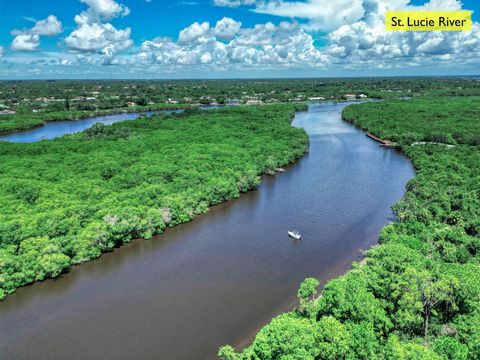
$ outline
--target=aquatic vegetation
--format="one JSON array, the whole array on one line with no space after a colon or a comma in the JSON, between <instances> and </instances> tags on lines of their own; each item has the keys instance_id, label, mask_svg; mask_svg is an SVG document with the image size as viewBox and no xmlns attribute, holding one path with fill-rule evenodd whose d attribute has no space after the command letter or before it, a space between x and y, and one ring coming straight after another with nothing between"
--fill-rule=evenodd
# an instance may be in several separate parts
<instances>
[{"instance_id":1,"label":"aquatic vegetation","mask_svg":"<svg viewBox=\"0 0 480 360\"><path fill-rule=\"evenodd\" d=\"M298 292L301 308L276 318L259 332L251 345L238 354L229 346L220 349L219 356L226 359L480 359L480 148L474 137L480 133L478 98L464 98L423 99L404 101L396 100L348 106L344 111L344 118L382 138L399 142L405 154L410 157L418 175L408 183L406 195L393 207L399 221L386 226L380 234L380 244L368 251L364 261L354 264L353 269L343 276L327 283L318 299L310 299L312 280L307 278ZM413 141L426 140L434 133L447 138L455 147L427 144L420 146L410 145Z\"/></svg>"},{"instance_id":2,"label":"aquatic vegetation","mask_svg":"<svg viewBox=\"0 0 480 360\"><path fill-rule=\"evenodd\" d=\"M260 107L244 107L171 115L161 115L118 123L110 126L97 125L84 132L56 139L27 144L0 142L0 267L0 298L31 282L57 276L71 266L97 257L101 254L135 238L149 238L174 225L192 220L196 215L207 212L209 206L234 198L260 184L260 175L280 166L290 164L308 149L308 137L303 130L290 127L295 110L303 108L290 105L270 105Z\"/></svg>"}]
</instances>

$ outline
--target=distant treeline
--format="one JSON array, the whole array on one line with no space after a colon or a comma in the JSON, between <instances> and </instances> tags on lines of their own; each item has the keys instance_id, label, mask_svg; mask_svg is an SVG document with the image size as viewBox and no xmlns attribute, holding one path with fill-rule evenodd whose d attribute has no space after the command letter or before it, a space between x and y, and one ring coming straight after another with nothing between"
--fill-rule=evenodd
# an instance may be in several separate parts
<instances>
[{"instance_id":1,"label":"distant treeline","mask_svg":"<svg viewBox=\"0 0 480 360\"><path fill-rule=\"evenodd\" d=\"M0 110L16 111L16 114L0 114L0 133L26 129L40 125L47 121L78 118L118 112L181 107L202 104L232 104L284 102L298 102L340 100L355 98L371 98L384 99L404 97L433 96L461 96L480 95L480 80L475 77L394 78L287 79L251 80L113 80L69 81L65 80L47 81L0 81Z\"/></svg>"},{"instance_id":2,"label":"distant treeline","mask_svg":"<svg viewBox=\"0 0 480 360\"><path fill-rule=\"evenodd\" d=\"M70 99L70 105L81 106L81 101L74 105L74 98L96 98L82 103L86 106L96 106L100 109L127 106L128 101L134 101L139 105L147 105L151 101L156 103L187 98L191 100L208 103L212 98L221 103L229 99L241 99L247 97L253 97L265 101L273 99L280 101L290 101L301 96L305 98L323 96L341 98L342 95L363 93L372 97L385 98L401 96L434 95L448 96L457 95L480 95L480 79L475 77L400 77L374 78L343 78L279 79L223 80L82 80L70 81L65 80L45 81L0 81L0 101L7 104L20 103L25 99L36 99L43 98Z\"/></svg>"},{"instance_id":3,"label":"distant treeline","mask_svg":"<svg viewBox=\"0 0 480 360\"><path fill-rule=\"evenodd\" d=\"M196 215L208 212L209 206L234 198L259 185L261 173L274 173L276 168L293 162L308 149L308 138L304 130L293 128L290 124L295 111L306 108L289 105L268 105L260 107L242 107L207 111L193 110L180 114L169 115L163 114L107 126L98 124L82 133L30 144L0 143L0 300L20 286L59 275L71 266L97 257L101 254L135 238L149 238L169 227L192 220Z\"/></svg>"},{"instance_id":4,"label":"distant treeline","mask_svg":"<svg viewBox=\"0 0 480 360\"><path fill-rule=\"evenodd\" d=\"M300 307L294 311L277 317L260 331L251 345L238 354L229 346L221 347L219 354L222 359L396 359L401 360L480 359L480 148L477 141L480 130L480 97L459 99L451 98L366 103L345 108L344 118L382 138L400 143L403 151L412 160L418 175L408 183L405 197L393 207L399 221L386 226L380 234L380 244L367 252L365 260L357 264L345 275L327 283L320 297L316 296L317 280L306 279L298 293Z\"/></svg>"}]
</instances>

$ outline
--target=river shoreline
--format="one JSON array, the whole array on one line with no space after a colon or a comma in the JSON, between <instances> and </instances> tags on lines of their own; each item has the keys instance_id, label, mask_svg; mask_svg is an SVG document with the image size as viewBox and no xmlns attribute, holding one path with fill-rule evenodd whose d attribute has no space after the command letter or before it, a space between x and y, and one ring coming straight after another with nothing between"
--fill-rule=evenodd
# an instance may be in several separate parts
<instances>
[{"instance_id":1,"label":"river shoreline","mask_svg":"<svg viewBox=\"0 0 480 360\"><path fill-rule=\"evenodd\" d=\"M8 333L0 343L18 358L38 358L49 353L51 359L96 357L124 359L134 356L148 358L153 354L166 358L189 359L194 352L197 358L212 358L220 345L231 343L241 346L265 324L273 317L295 306L295 292L304 277L319 277L323 283L346 272L362 257L359 252L377 243L379 230L393 220L389 207L403 195L405 182L413 175L410 163L390 150L380 148L352 125L342 121L339 112L344 104L312 105L309 111L296 114L292 125L306 129L310 140L310 151L274 177L264 175L258 191L249 191L236 199L212 206L208 214L197 216L195 220L168 229L161 235L149 241L136 240L79 267L75 266L59 280L49 280L20 289L0 305L0 318L14 333ZM290 242L284 231L289 225L301 228L306 238L299 243ZM104 335L102 344L92 343L91 337L100 332ZM64 344L51 352L48 347L49 339ZM14 338L28 338L20 349L15 345ZM24 317L32 318L28 327L21 324ZM41 323L44 335L33 335ZM87 342L91 344L88 349L81 345ZM38 319L48 311L48 318Z\"/></svg>"},{"instance_id":2,"label":"river shoreline","mask_svg":"<svg viewBox=\"0 0 480 360\"><path fill-rule=\"evenodd\" d=\"M105 116L114 115L137 113L142 114L153 112L155 113L165 111L169 111L182 110L188 107L186 104L185 106L163 107L158 108L154 107L141 107L143 108L132 107L124 109L100 110L93 111L90 113L82 113L82 111L77 111L82 114L73 118L46 119L41 123L37 125L20 129L9 131L4 131L0 132L0 136L13 134L22 133L42 127L49 123L69 121L75 122L76 121ZM9 116L15 116L13 115L6 115Z\"/></svg>"},{"instance_id":3,"label":"river shoreline","mask_svg":"<svg viewBox=\"0 0 480 360\"><path fill-rule=\"evenodd\" d=\"M369 138L373 141L378 143L388 149L398 152L410 161L412 160L400 149L402 148L388 140L384 140L362 128L359 125L344 118L342 110L342 115L341 117L342 121L360 130ZM355 263L360 263L366 258L362 252L356 261L347 264L339 265L336 272L326 279L321 279L320 284L317 288L318 294L317 300L323 290L327 282L331 280L347 274L351 270ZM270 321L262 323L256 329L249 334L245 338L238 342L233 344L234 348L239 352L251 344L260 330L267 325ZM276 313L275 317L287 312L294 311L298 306L298 300L296 296L289 298L291 299L288 305L276 309L275 313ZM367 250L379 244L378 241L371 245ZM318 276L312 276L318 280ZM396 218L393 222L399 221ZM325 102L315 102L319 104ZM405 194L401 197L405 196Z\"/></svg>"},{"instance_id":4,"label":"river shoreline","mask_svg":"<svg viewBox=\"0 0 480 360\"><path fill-rule=\"evenodd\" d=\"M46 281L59 279L64 275L68 274L73 268L81 265L101 258L105 253L111 253L125 245L125 242L117 244L113 249L111 249L101 252L98 257L91 259L87 259L80 262L74 263L55 277L49 277L43 280L36 280L17 288L17 290L36 283ZM274 171L264 169L262 173L256 174L260 179L260 184L265 178L266 175L271 176L284 171L278 170L293 164L306 153L308 152L308 140L306 146L303 150L302 154L291 161L286 163L280 163ZM220 202L212 203L208 204L207 214L211 208L236 199L246 193L257 190L258 186L248 188L247 191L240 191L239 196L227 199ZM188 223L194 221L198 216L205 215L203 214L196 214L190 219L186 221L178 223L173 226L166 226L163 232L153 234L153 238L158 238L167 230L176 226ZM290 127L296 114L302 112L309 110L305 110L293 111L293 108L290 120ZM138 241L143 241L148 240L143 238L134 238L129 242ZM137 119L144 114L138 112L139 116L137 118L129 120L121 120L118 122L125 121L132 121ZM0 299L0 305L6 298ZM98 117L92 117L96 119ZM150 114L155 115L156 113Z\"/></svg>"},{"instance_id":5,"label":"river shoreline","mask_svg":"<svg viewBox=\"0 0 480 360\"><path fill-rule=\"evenodd\" d=\"M0 141L2 141L1 137L7 135L20 134L43 127L50 123L69 122L73 122L95 118L125 114L138 114L139 116L146 115L148 116L154 114L171 111L173 112L178 111L182 111L188 108L199 108L203 109L216 108L222 108L231 107L231 105L202 105L182 104L178 104L174 106L161 106L159 107L155 106L133 107L118 109L92 111L89 113L80 113L83 111L79 111L80 115L73 118L44 119L40 124L33 126L10 131L0 131ZM354 100L356 101L339 100L334 102L325 100L327 101L308 102L304 103L307 105L312 104L349 102L356 103L364 102L370 100ZM295 106L295 104L304 104L302 103L281 103L284 104L289 104ZM238 106L247 106L245 105L235 105Z\"/></svg>"}]
</instances>

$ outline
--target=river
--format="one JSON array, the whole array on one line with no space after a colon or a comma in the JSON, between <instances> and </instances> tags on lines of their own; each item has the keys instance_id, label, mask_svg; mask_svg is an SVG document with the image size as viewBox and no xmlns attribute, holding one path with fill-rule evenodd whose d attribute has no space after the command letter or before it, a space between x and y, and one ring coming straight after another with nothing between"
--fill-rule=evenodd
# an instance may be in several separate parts
<instances>
[{"instance_id":1,"label":"river","mask_svg":"<svg viewBox=\"0 0 480 360\"><path fill-rule=\"evenodd\" d=\"M41 126L30 129L9 133L0 134L0 141L4 141L22 143L28 143L57 138L67 134L71 134L83 131L91 127L96 123L101 123L106 125L110 125L117 122L130 120L134 120L141 116L145 116L149 117L155 114L162 113L180 113L184 111L183 109L175 109L173 110L163 110L143 112L134 112L130 113L126 112L118 114L97 116L75 120L55 121L46 122ZM199 106L200 109L205 110L221 108L229 106L208 105L203 106Z\"/></svg>"},{"instance_id":2,"label":"river","mask_svg":"<svg viewBox=\"0 0 480 360\"><path fill-rule=\"evenodd\" d=\"M244 345L258 329L276 315L294 305L298 285L306 277L317 277L322 283L347 271L352 262L361 258L361 250L376 244L380 229L394 219L390 207L403 195L406 182L415 175L408 159L395 150L383 148L355 127L342 121L340 115L345 103L311 104L309 111L297 114L292 125L305 128L310 137L310 151L294 165L288 167L286 172L264 177L258 190L245 193L238 199L212 207L209 212L191 222L178 226L151 240L137 240L103 256L99 259L74 267L71 272L60 277L20 289L0 304L0 359L68 359L214 359L219 346L225 344ZM298 228L304 237L300 242L290 239L286 232L289 228Z\"/></svg>"}]
</instances>

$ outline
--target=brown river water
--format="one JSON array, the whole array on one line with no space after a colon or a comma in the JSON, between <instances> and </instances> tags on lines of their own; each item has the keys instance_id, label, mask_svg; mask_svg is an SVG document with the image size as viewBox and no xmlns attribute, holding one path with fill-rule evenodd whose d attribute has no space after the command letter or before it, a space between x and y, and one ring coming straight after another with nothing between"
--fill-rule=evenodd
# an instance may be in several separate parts
<instances>
[{"instance_id":1,"label":"brown river water","mask_svg":"<svg viewBox=\"0 0 480 360\"><path fill-rule=\"evenodd\" d=\"M403 195L406 182L414 176L414 171L408 159L395 150L383 148L355 127L342 121L340 115L345 103L311 104L310 111L296 114L293 125L305 128L310 137L310 151L294 165L288 167L286 172L264 177L258 190L243 194L240 198L211 208L209 212L191 222L178 226L151 240L137 240L103 256L99 259L74 267L71 272L58 278L22 288L0 303L0 359L49 359L214 359L219 346L226 344L245 345L260 327L269 322L272 317L294 306L298 284L306 277L317 277L322 283L347 271L353 261L361 260L361 251L375 244L382 227L394 220L390 207ZM304 237L300 242L286 236L289 228L298 228Z\"/></svg>"}]
</instances>

